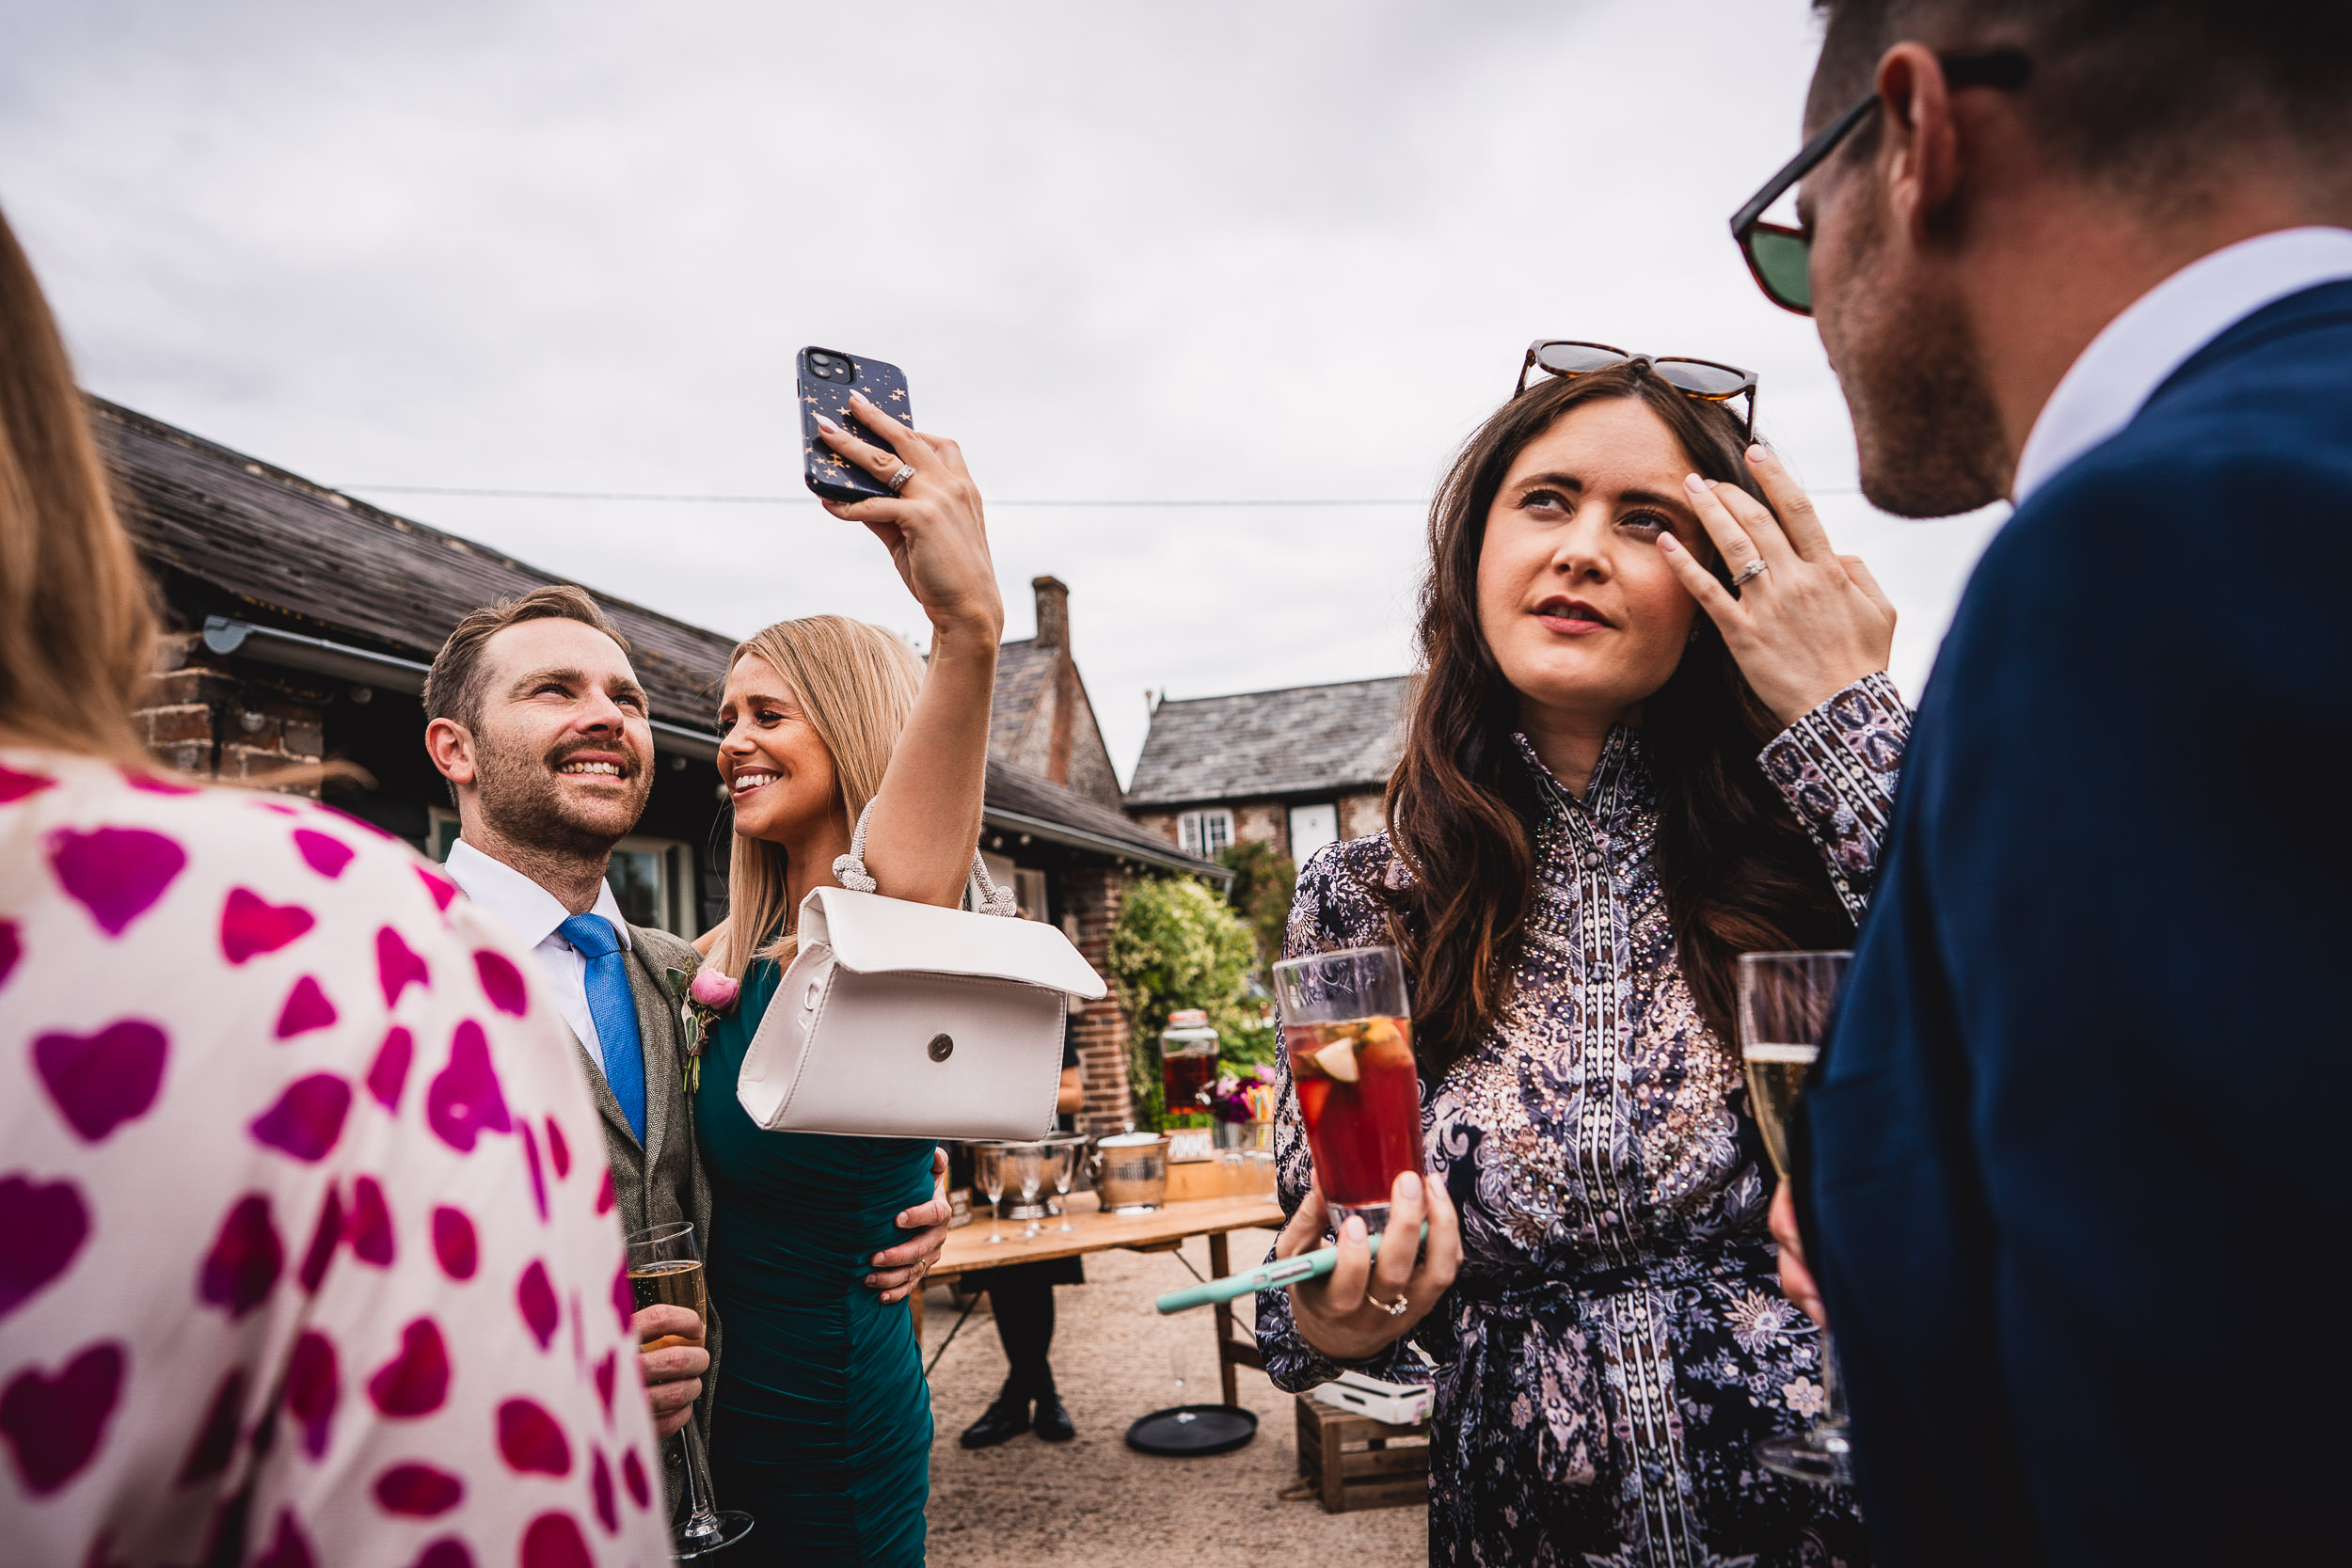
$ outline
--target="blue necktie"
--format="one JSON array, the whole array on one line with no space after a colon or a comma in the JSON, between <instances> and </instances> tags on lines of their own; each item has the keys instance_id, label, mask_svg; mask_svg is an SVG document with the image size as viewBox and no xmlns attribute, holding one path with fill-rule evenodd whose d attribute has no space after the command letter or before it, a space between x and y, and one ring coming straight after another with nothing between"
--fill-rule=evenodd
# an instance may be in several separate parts
<instances>
[{"instance_id":1,"label":"blue necktie","mask_svg":"<svg viewBox=\"0 0 2352 1568\"><path fill-rule=\"evenodd\" d=\"M641 1146L645 1136L646 1101L644 1062L636 1009L620 942L611 924L601 916L586 912L564 920L557 932L585 958L585 990L590 1014L596 1031L608 1082Z\"/></svg>"}]
</instances>

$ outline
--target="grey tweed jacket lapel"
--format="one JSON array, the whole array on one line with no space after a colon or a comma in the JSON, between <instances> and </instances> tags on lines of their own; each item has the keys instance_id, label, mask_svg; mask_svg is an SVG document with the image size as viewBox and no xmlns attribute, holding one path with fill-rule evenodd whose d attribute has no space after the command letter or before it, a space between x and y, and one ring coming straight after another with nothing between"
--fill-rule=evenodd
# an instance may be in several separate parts
<instances>
[{"instance_id":1,"label":"grey tweed jacket lapel","mask_svg":"<svg viewBox=\"0 0 2352 1568\"><path fill-rule=\"evenodd\" d=\"M679 1216L693 1224L699 1248L707 1257L712 1212L709 1187L694 1140L691 1108L683 1090L682 1020L669 990L667 972L674 968L691 974L701 959L691 944L669 933L631 925L627 971L636 1006L646 1092L646 1135L642 1142L635 1136L601 1067L576 1036L574 1042L600 1116L624 1230L634 1230L670 1218L668 1202L653 1200L648 1185L664 1167L682 1164L686 1173L686 1198ZM721 1343L721 1327L714 1314L706 1333L713 1366L698 1406L698 1424L707 1436Z\"/></svg>"}]
</instances>

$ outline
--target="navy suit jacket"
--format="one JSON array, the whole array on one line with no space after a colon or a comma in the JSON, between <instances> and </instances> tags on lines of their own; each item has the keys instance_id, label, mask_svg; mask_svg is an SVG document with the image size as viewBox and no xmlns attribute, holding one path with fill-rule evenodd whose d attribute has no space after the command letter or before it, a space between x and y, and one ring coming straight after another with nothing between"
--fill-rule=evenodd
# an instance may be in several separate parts
<instances>
[{"instance_id":1,"label":"navy suit jacket","mask_svg":"<svg viewBox=\"0 0 2352 1568\"><path fill-rule=\"evenodd\" d=\"M1839 1019L1804 1106L1804 1222L1852 1395L1864 1507L1883 1565L2343 1561L2352 1302L2344 1259L2352 1243L2352 283L2332 283L2276 302L2231 327L2170 376L2126 428L2057 475L2014 513L1975 572L1922 698L1883 866Z\"/></svg>"}]
</instances>

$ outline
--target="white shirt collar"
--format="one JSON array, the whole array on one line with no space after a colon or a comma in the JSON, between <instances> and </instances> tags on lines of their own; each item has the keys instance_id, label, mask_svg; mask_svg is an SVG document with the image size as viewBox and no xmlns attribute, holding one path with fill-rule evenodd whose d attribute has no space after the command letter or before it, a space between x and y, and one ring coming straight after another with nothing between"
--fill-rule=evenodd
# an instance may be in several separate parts
<instances>
[{"instance_id":1,"label":"white shirt collar","mask_svg":"<svg viewBox=\"0 0 2352 1568\"><path fill-rule=\"evenodd\" d=\"M570 914L557 898L522 873L483 852L460 838L452 845L444 868L470 900L487 910L528 945L535 947L551 938L563 942L556 930ZM608 882L600 883L598 896L591 911L611 922L625 950L632 947L629 927Z\"/></svg>"},{"instance_id":2,"label":"white shirt collar","mask_svg":"<svg viewBox=\"0 0 2352 1568\"><path fill-rule=\"evenodd\" d=\"M2271 303L2322 283L2352 277L2352 229L2306 227L2266 233L2217 250L2180 269L2121 312L2090 341L2058 384L2037 419L2021 451L2012 486L2012 500L2018 504L2072 463L2125 427L2162 383L2187 359L2231 326Z\"/></svg>"}]
</instances>

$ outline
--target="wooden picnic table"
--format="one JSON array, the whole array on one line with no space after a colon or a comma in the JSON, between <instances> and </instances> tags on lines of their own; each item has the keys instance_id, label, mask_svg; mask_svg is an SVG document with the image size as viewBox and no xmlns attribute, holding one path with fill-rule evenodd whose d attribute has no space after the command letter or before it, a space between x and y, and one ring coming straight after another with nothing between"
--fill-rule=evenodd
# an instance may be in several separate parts
<instances>
[{"instance_id":1,"label":"wooden picnic table","mask_svg":"<svg viewBox=\"0 0 2352 1568\"><path fill-rule=\"evenodd\" d=\"M1037 1237L1023 1237L1026 1222L1003 1221L1003 1243L989 1243L990 1223L977 1204L972 1225L952 1231L926 1282L951 1279L964 1273L1120 1248L1143 1252L1173 1251L1190 1237L1206 1235L1213 1278L1232 1274L1228 1239L1231 1231L1248 1228L1278 1229L1286 1222L1284 1213L1269 1193L1172 1201L1149 1215L1119 1215L1101 1212L1094 1194L1075 1192L1063 1200L1073 1230L1059 1231L1060 1216L1047 1218ZM1235 1338L1232 1305L1219 1302L1213 1308L1223 1403L1238 1405L1236 1366L1263 1369L1254 1342ZM909 1294L918 1340L923 1327L923 1302L920 1291Z\"/></svg>"}]
</instances>

